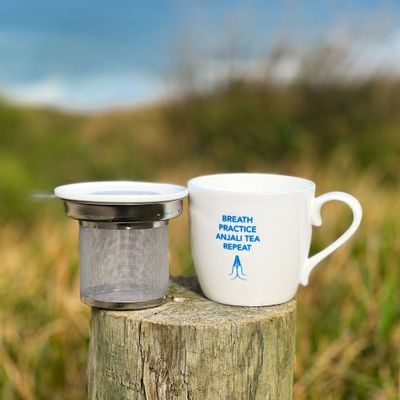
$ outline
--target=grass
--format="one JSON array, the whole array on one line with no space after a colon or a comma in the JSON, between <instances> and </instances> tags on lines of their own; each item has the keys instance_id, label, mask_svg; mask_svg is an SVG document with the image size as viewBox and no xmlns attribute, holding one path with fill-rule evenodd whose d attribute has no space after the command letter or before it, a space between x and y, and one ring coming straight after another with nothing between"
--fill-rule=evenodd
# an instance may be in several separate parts
<instances>
[{"instance_id":1,"label":"grass","mask_svg":"<svg viewBox=\"0 0 400 400\"><path fill-rule=\"evenodd\" d=\"M191 94L177 101L140 110L97 115L72 115L51 110L22 108L0 103L0 208L2 255L0 282L0 399L85 399L85 376L90 310L79 301L77 225L65 217L60 203L54 200L35 202L29 196L34 191L50 191L55 185L80 180L105 179L146 179L185 183L191 176L218 171L270 171L304 176L316 181L318 194L333 190L348 191L360 199L364 209L363 225L354 237L313 271L309 286L299 290L295 395L295 399L395 399L399 397L400 288L400 229L398 168L400 151L400 83L380 80L353 86L316 86L306 82L283 88L252 82L231 82L207 94ZM170 224L170 266L172 274L193 273L193 267L188 246L187 209L185 215ZM323 227L314 230L312 252L317 251L332 241L344 230L351 220L350 212L340 205L332 203L323 208Z\"/></svg>"}]
</instances>

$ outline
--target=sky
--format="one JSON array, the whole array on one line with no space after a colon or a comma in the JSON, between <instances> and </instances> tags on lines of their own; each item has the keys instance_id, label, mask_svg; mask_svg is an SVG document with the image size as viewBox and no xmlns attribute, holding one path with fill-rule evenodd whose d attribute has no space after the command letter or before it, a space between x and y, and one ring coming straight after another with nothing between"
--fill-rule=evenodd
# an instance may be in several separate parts
<instances>
[{"instance_id":1,"label":"sky","mask_svg":"<svg viewBox=\"0 0 400 400\"><path fill-rule=\"evenodd\" d=\"M223 0L215 1L71 0L64 2L45 0L15 0L0 3L0 94L17 102L49 105L80 110L93 110L146 103L168 96L178 84L186 68L194 66L197 74L207 77L225 73L226 67L234 63L246 65L265 59L277 43L284 43L301 50L306 50L325 40L342 40L355 42L362 53L360 59L373 57L377 63L400 56L400 2L363 0L343 1L253 1Z\"/></svg>"}]
</instances>

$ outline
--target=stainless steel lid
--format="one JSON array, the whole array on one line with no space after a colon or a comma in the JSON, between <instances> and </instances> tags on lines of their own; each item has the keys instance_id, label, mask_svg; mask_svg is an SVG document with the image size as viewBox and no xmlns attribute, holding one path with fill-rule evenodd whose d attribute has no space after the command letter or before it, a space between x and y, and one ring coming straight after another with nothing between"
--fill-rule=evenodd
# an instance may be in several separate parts
<instances>
[{"instance_id":1,"label":"stainless steel lid","mask_svg":"<svg viewBox=\"0 0 400 400\"><path fill-rule=\"evenodd\" d=\"M55 189L55 195L65 201L66 214L72 218L84 221L117 222L165 221L179 216L182 211L182 203L188 192L185 187L170 184L127 181L105 181L101 182L92 182L78 183L60 186Z\"/></svg>"}]
</instances>

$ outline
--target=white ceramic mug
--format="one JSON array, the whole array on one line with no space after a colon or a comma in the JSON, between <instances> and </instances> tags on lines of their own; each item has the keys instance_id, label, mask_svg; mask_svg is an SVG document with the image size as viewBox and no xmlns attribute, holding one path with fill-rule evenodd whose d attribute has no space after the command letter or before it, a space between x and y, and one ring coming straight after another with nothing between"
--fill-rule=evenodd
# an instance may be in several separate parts
<instances>
[{"instance_id":1,"label":"white ceramic mug","mask_svg":"<svg viewBox=\"0 0 400 400\"><path fill-rule=\"evenodd\" d=\"M315 183L306 179L281 175L250 173L233 173L203 176L191 179L188 183L189 197L191 248L195 267L202 290L207 297L214 301L226 304L248 306L266 306L287 302L295 296L299 283L307 285L310 273L315 266L352 236L359 226L362 216L362 210L358 201L351 195L341 192L331 192L315 198ZM312 225L321 226L320 210L323 204L336 199L345 203L353 210L353 222L344 234L322 251L308 259L311 239Z\"/></svg>"}]
</instances>

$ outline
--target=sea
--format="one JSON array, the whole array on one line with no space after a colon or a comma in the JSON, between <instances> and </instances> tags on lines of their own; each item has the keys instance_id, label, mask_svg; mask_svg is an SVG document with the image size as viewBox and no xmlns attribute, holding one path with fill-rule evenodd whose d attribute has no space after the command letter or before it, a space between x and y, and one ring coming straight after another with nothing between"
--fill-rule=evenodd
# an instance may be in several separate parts
<instances>
[{"instance_id":1,"label":"sea","mask_svg":"<svg viewBox=\"0 0 400 400\"><path fill-rule=\"evenodd\" d=\"M181 85L189 84L196 73L205 83L230 72L232 63L249 69L267 56L273 43L279 42L304 47L324 33L337 29L337 21L350 14L349 8L343 3L304 1L301 7L294 1L273 2L258 0L253 1L227 0L212 1L176 0L71 0L65 1L43 0L0 1L0 96L17 103L45 105L74 110L94 111L124 106L141 105L173 96ZM359 12L367 13L369 7L360 5ZM364 4L362 0L355 0L351 5Z\"/></svg>"}]
</instances>

